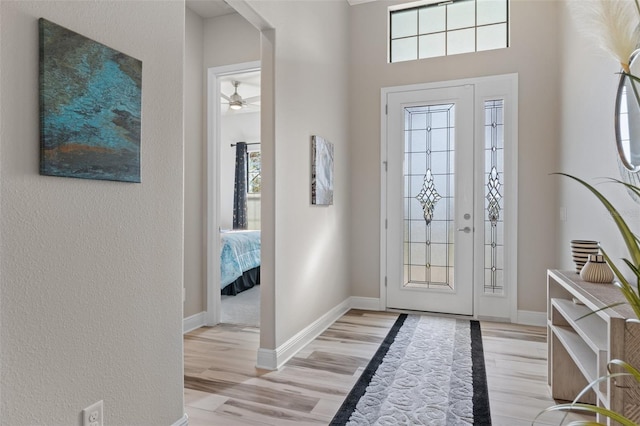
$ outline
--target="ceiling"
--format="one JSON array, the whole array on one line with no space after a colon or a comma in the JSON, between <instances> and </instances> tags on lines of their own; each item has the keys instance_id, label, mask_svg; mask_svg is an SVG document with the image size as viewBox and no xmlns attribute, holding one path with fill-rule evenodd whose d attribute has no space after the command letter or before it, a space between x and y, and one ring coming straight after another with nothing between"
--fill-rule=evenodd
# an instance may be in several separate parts
<instances>
[{"instance_id":1,"label":"ceiling","mask_svg":"<svg viewBox=\"0 0 640 426\"><path fill-rule=\"evenodd\" d=\"M237 13L236 11L223 0L186 0L186 6L201 17L205 19L213 18L230 14ZM374 1L376 0L346 0L351 6Z\"/></svg>"},{"instance_id":2,"label":"ceiling","mask_svg":"<svg viewBox=\"0 0 640 426\"><path fill-rule=\"evenodd\" d=\"M186 7L205 19L213 18L235 13L237 12L223 0L186 0Z\"/></svg>"}]
</instances>

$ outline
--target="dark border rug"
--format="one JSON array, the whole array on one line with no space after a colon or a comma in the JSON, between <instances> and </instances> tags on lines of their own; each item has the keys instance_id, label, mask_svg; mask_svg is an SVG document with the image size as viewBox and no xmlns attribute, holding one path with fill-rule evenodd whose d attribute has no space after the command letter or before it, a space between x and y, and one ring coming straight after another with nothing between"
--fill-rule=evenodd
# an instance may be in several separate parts
<instances>
[{"instance_id":1,"label":"dark border rug","mask_svg":"<svg viewBox=\"0 0 640 426\"><path fill-rule=\"evenodd\" d=\"M461 425L468 424L487 426L491 425L489 401L480 325L479 321L403 314L398 318L372 359L332 420L330 425L410 424L415 425Z\"/></svg>"}]
</instances>

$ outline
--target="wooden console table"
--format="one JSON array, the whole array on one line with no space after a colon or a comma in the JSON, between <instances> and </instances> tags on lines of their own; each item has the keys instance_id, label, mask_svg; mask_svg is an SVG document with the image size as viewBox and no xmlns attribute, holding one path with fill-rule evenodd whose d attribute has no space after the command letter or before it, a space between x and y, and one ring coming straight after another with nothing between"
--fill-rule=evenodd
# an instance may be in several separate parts
<instances>
[{"instance_id":1,"label":"wooden console table","mask_svg":"<svg viewBox=\"0 0 640 426\"><path fill-rule=\"evenodd\" d=\"M547 270L547 331L548 353L548 380L553 398L557 400L572 401L588 383L608 374L607 365L611 359L620 359L640 368L640 324L625 322L626 318L635 318L633 310L626 304L599 311L580 319L584 315L625 299L619 289L611 284L596 284L583 281L575 271ZM602 381L580 401L608 408L624 415L635 421L640 423L640 395L637 384L633 379L625 378ZM606 423L607 419L599 416L598 421ZM621 371L618 367L612 371Z\"/></svg>"}]
</instances>

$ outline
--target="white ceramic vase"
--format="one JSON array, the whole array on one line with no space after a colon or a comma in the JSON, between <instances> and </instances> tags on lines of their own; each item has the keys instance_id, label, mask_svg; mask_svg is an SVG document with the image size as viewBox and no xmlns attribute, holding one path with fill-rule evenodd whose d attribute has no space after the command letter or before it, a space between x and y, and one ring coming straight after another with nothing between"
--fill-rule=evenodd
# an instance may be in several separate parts
<instances>
[{"instance_id":1,"label":"white ceramic vase","mask_svg":"<svg viewBox=\"0 0 640 426\"><path fill-rule=\"evenodd\" d=\"M595 283L611 283L614 278L613 272L604 259L602 255L591 254L587 262L581 270L580 277L585 281Z\"/></svg>"}]
</instances>

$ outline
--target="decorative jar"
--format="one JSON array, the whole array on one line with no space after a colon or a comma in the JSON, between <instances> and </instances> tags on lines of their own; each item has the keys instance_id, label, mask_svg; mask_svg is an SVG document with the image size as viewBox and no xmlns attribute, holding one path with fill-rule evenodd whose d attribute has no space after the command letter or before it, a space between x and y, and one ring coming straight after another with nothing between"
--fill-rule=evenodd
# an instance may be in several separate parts
<instances>
[{"instance_id":1,"label":"decorative jar","mask_svg":"<svg viewBox=\"0 0 640 426\"><path fill-rule=\"evenodd\" d=\"M595 254L599 254L599 245L598 241L590 240L571 240L571 244L572 258L576 265L576 273L580 274L581 270L585 264L588 260L589 255Z\"/></svg>"},{"instance_id":2,"label":"decorative jar","mask_svg":"<svg viewBox=\"0 0 640 426\"><path fill-rule=\"evenodd\" d=\"M613 272L604 259L602 255L590 254L587 262L581 270L580 277L585 281L595 283L611 283L614 278Z\"/></svg>"}]
</instances>

